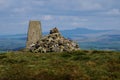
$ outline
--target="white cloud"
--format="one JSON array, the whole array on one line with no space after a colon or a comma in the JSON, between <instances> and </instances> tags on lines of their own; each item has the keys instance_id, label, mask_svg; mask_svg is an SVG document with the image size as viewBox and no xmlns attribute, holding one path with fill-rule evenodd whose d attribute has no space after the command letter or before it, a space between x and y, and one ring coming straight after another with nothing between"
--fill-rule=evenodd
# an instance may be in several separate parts
<instances>
[{"instance_id":1,"label":"white cloud","mask_svg":"<svg viewBox=\"0 0 120 80\"><path fill-rule=\"evenodd\" d=\"M92 0L65 0L59 1L55 0L51 0L51 2L50 0L48 4L54 9L67 10L96 10L103 9L103 7L102 3L98 2L100 1ZM55 6L55 7L54 8L54 6Z\"/></svg>"},{"instance_id":2,"label":"white cloud","mask_svg":"<svg viewBox=\"0 0 120 80\"><path fill-rule=\"evenodd\" d=\"M30 0L30 1L33 5L37 5L44 6L46 1L42 0Z\"/></svg>"},{"instance_id":3,"label":"white cloud","mask_svg":"<svg viewBox=\"0 0 120 80\"><path fill-rule=\"evenodd\" d=\"M18 14L21 15L26 13L30 13L31 9L29 6L26 6L22 7L17 7L11 10L14 14Z\"/></svg>"},{"instance_id":4,"label":"white cloud","mask_svg":"<svg viewBox=\"0 0 120 80\"><path fill-rule=\"evenodd\" d=\"M53 20L53 16L49 15L45 15L41 17L43 18L41 19L46 20Z\"/></svg>"},{"instance_id":5,"label":"white cloud","mask_svg":"<svg viewBox=\"0 0 120 80\"><path fill-rule=\"evenodd\" d=\"M99 10L103 8L102 4L96 2L88 1L81 1L80 4L79 8L82 10Z\"/></svg>"},{"instance_id":6,"label":"white cloud","mask_svg":"<svg viewBox=\"0 0 120 80\"><path fill-rule=\"evenodd\" d=\"M15 8L13 11L13 12L18 13L24 13L26 11L25 8Z\"/></svg>"},{"instance_id":7,"label":"white cloud","mask_svg":"<svg viewBox=\"0 0 120 80\"><path fill-rule=\"evenodd\" d=\"M77 16L59 16L56 18L62 21L64 20L65 21L73 21L74 22L75 21L84 22L88 21L88 19L83 17Z\"/></svg>"},{"instance_id":8,"label":"white cloud","mask_svg":"<svg viewBox=\"0 0 120 80\"><path fill-rule=\"evenodd\" d=\"M113 9L108 11L104 14L113 15L120 15L120 9Z\"/></svg>"},{"instance_id":9,"label":"white cloud","mask_svg":"<svg viewBox=\"0 0 120 80\"><path fill-rule=\"evenodd\" d=\"M11 3L10 4L10 0L0 0L0 10L4 10L4 9L9 7Z\"/></svg>"},{"instance_id":10,"label":"white cloud","mask_svg":"<svg viewBox=\"0 0 120 80\"><path fill-rule=\"evenodd\" d=\"M77 26L81 26L83 24L79 22L80 23L76 22L71 23L71 25L75 27Z\"/></svg>"}]
</instances>

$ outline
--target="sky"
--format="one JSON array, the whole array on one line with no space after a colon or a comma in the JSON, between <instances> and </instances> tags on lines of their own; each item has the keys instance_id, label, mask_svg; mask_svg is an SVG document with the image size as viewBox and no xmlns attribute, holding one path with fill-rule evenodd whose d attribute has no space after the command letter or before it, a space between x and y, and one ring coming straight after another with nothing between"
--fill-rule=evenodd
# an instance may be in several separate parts
<instances>
[{"instance_id":1,"label":"sky","mask_svg":"<svg viewBox=\"0 0 120 80\"><path fill-rule=\"evenodd\" d=\"M78 28L99 29L100 30L113 29L120 30L120 0L0 0L0 35L13 34L22 34L27 33L29 21L32 20L37 20L41 21L42 27L43 32L49 31L51 29L55 27L56 27L61 30L73 29Z\"/></svg>"}]
</instances>

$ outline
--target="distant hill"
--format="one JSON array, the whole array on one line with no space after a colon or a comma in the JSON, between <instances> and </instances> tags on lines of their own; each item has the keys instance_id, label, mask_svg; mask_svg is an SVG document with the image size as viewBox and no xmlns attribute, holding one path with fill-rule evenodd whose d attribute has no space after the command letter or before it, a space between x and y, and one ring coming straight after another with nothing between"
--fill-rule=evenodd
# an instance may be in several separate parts
<instances>
[{"instance_id":1,"label":"distant hill","mask_svg":"<svg viewBox=\"0 0 120 80\"><path fill-rule=\"evenodd\" d=\"M69 30L65 30L61 31L63 35L67 35L66 36L70 35L83 34L92 34L104 32L108 32L112 30L95 30L83 28L77 28L75 29Z\"/></svg>"},{"instance_id":2,"label":"distant hill","mask_svg":"<svg viewBox=\"0 0 120 80\"><path fill-rule=\"evenodd\" d=\"M91 36L96 35L110 34L120 34L118 30L95 30L84 28L75 28L77 29L66 30L62 30L59 32L61 32L63 36L68 37L72 37L70 36L74 37L78 37L80 36L84 37L86 35L90 36L93 35ZM10 38L8 39L13 38L23 38L21 39L25 38L26 40L27 34L16 34L14 35L0 35L0 39L5 38ZM50 32L43 32L43 35L45 35L49 33Z\"/></svg>"},{"instance_id":3,"label":"distant hill","mask_svg":"<svg viewBox=\"0 0 120 80\"><path fill-rule=\"evenodd\" d=\"M108 35L104 35L93 37L88 37L84 38L80 39L82 38L77 39L77 41L80 45L80 47L81 45L83 49L92 49L105 50L115 50L120 51L120 35L117 35L113 34L115 35L108 34L110 35L106 34Z\"/></svg>"},{"instance_id":4,"label":"distant hill","mask_svg":"<svg viewBox=\"0 0 120 80\"><path fill-rule=\"evenodd\" d=\"M119 50L120 52L120 31L118 30L95 30L83 28L75 28L77 29L68 30L64 30L60 31L63 36L70 39L75 41L79 43L81 48L84 49L95 49L110 50ZM26 41L27 37L27 34L17 34L15 35L0 35L0 51L7 50L18 50L20 48L24 48L25 46ZM45 35L49 33L50 32L43 32L43 35Z\"/></svg>"}]
</instances>

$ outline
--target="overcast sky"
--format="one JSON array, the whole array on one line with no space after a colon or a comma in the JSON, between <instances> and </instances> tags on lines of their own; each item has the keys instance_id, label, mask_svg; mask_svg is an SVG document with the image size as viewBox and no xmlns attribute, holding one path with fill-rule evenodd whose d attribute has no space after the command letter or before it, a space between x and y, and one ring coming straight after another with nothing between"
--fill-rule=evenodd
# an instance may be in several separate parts
<instances>
[{"instance_id":1,"label":"overcast sky","mask_svg":"<svg viewBox=\"0 0 120 80\"><path fill-rule=\"evenodd\" d=\"M52 28L54 27L58 27L61 30L79 28L100 29L115 29L120 30L120 0L0 0L0 35L7 34L12 34L27 33L28 26L29 20L40 20L42 24L42 27L43 31L48 31Z\"/></svg>"}]
</instances>

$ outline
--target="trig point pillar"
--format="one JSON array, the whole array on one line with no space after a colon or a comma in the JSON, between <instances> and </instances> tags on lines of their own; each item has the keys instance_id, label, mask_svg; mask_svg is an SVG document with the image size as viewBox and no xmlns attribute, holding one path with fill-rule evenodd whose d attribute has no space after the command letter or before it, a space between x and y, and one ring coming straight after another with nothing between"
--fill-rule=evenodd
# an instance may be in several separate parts
<instances>
[{"instance_id":1,"label":"trig point pillar","mask_svg":"<svg viewBox=\"0 0 120 80\"><path fill-rule=\"evenodd\" d=\"M40 40L42 36L42 32L41 25L40 21L30 21L29 24L28 32L27 37L26 48L28 48L28 49L33 45L39 40Z\"/></svg>"}]
</instances>

